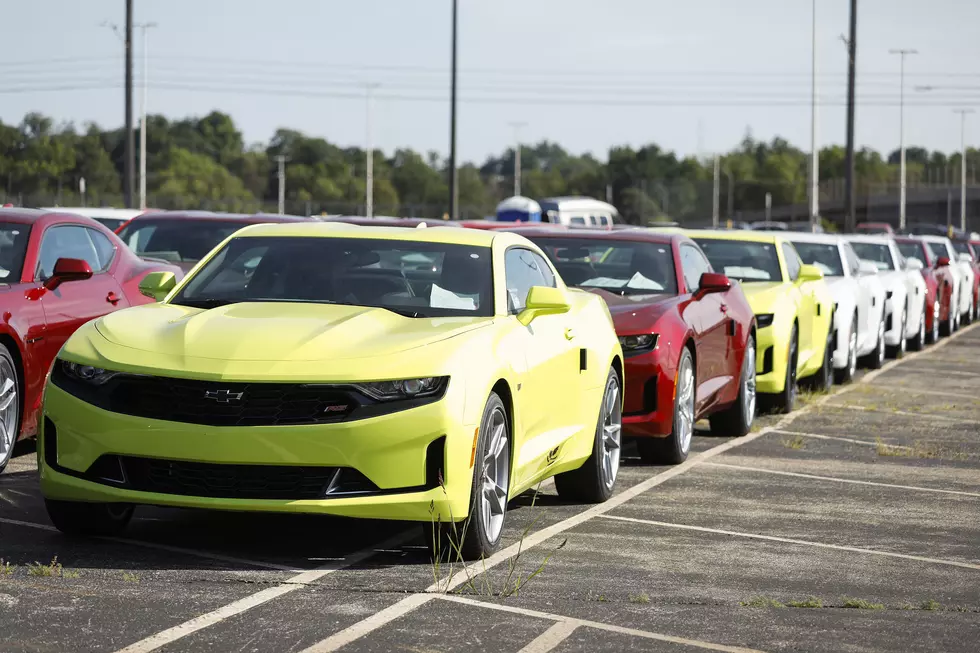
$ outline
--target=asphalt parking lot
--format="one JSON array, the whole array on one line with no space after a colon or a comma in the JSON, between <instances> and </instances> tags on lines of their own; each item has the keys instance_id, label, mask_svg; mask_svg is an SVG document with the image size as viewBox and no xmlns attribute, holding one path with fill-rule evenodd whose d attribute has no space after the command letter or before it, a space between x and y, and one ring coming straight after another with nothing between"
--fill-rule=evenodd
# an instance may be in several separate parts
<instances>
[{"instance_id":1,"label":"asphalt parking lot","mask_svg":"<svg viewBox=\"0 0 980 653\"><path fill-rule=\"evenodd\" d=\"M431 564L418 526L290 516L284 517L141 509L124 539L66 540L50 526L37 489L35 456L27 451L13 461L0 484L0 651L454 651L458 650L543 651L977 651L980 624L980 327L973 327L826 396L803 396L804 408L789 416L764 416L753 433L736 441L703 435L695 439L696 454L680 467L648 467L626 458L615 498L597 507L561 504L550 484L512 501L504 551L469 568Z\"/></svg>"}]
</instances>

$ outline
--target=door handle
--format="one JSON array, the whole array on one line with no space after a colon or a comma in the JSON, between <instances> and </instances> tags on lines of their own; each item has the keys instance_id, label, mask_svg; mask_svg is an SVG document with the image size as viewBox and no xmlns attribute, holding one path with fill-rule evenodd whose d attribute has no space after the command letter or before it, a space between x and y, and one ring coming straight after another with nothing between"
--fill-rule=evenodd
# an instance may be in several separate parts
<instances>
[{"instance_id":1,"label":"door handle","mask_svg":"<svg viewBox=\"0 0 980 653\"><path fill-rule=\"evenodd\" d=\"M728 308L727 304L721 302L720 309L723 313L727 313L728 309Z\"/></svg>"},{"instance_id":2,"label":"door handle","mask_svg":"<svg viewBox=\"0 0 980 653\"><path fill-rule=\"evenodd\" d=\"M566 328L565 331L565 336L566 340L571 340L575 338L576 334L574 329L572 328Z\"/></svg>"},{"instance_id":3,"label":"door handle","mask_svg":"<svg viewBox=\"0 0 980 653\"><path fill-rule=\"evenodd\" d=\"M118 304L121 298L114 293L110 291L106 297L106 301L114 305Z\"/></svg>"}]
</instances>

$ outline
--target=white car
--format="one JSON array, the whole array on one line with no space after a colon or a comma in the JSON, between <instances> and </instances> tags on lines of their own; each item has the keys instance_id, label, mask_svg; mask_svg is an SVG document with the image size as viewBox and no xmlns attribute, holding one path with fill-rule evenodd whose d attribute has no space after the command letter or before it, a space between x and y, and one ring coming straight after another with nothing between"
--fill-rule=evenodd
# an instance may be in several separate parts
<instances>
[{"instance_id":1,"label":"white car","mask_svg":"<svg viewBox=\"0 0 980 653\"><path fill-rule=\"evenodd\" d=\"M919 270L910 269L892 237L885 235L847 235L847 239L861 259L874 263L879 269L878 277L886 289L885 315L886 325L886 343L895 357L901 357L907 349L908 340L924 335L925 318L926 284Z\"/></svg>"},{"instance_id":2,"label":"white car","mask_svg":"<svg viewBox=\"0 0 980 653\"><path fill-rule=\"evenodd\" d=\"M836 381L842 383L850 380L855 374L858 357L871 356L879 366L884 358L885 290L877 274L878 268L870 263L862 264L849 243L838 235L794 233L788 235L802 260L821 269L835 302L834 322L835 346L833 357Z\"/></svg>"},{"instance_id":3,"label":"white car","mask_svg":"<svg viewBox=\"0 0 980 653\"><path fill-rule=\"evenodd\" d=\"M962 259L957 254L949 238L942 236L921 236L940 257L949 257L949 267L956 279L957 286L956 290L957 302L953 305L958 305L959 310L955 318L953 328L958 329L962 318L968 318L974 314L974 300L972 290L974 286L975 273L971 261Z\"/></svg>"}]
</instances>

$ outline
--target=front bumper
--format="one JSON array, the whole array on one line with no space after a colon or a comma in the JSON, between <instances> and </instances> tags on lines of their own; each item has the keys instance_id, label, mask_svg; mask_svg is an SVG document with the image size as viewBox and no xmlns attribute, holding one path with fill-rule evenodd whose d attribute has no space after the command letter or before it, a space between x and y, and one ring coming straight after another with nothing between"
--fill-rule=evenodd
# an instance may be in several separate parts
<instances>
[{"instance_id":1,"label":"front bumper","mask_svg":"<svg viewBox=\"0 0 980 653\"><path fill-rule=\"evenodd\" d=\"M901 321L904 308L903 298L898 298L894 296L885 300L885 341L886 345L893 346L899 345L905 336Z\"/></svg>"},{"instance_id":2,"label":"front bumper","mask_svg":"<svg viewBox=\"0 0 980 653\"><path fill-rule=\"evenodd\" d=\"M757 392L765 394L776 394L782 392L785 388L785 384L789 350L789 342L777 343L774 325L758 329L756 334L757 346Z\"/></svg>"},{"instance_id":3,"label":"front bumper","mask_svg":"<svg viewBox=\"0 0 980 653\"><path fill-rule=\"evenodd\" d=\"M676 377L676 367L668 365L666 360L674 357L664 355L658 348L650 352L625 358L626 391L623 418L623 427L630 436L663 438L669 436L673 428L674 400Z\"/></svg>"},{"instance_id":4,"label":"front bumper","mask_svg":"<svg viewBox=\"0 0 980 653\"><path fill-rule=\"evenodd\" d=\"M42 493L46 498L75 501L114 502L241 511L307 513L409 521L460 520L467 517L472 479L471 452L477 425L462 425L451 409L452 390L439 402L367 419L318 425L288 426L216 427L135 417L102 410L49 383L45 393L38 450ZM299 470L320 470L329 478L333 469L351 470L340 477L359 480L340 494L328 496L316 473L304 476Z\"/></svg>"}]
</instances>

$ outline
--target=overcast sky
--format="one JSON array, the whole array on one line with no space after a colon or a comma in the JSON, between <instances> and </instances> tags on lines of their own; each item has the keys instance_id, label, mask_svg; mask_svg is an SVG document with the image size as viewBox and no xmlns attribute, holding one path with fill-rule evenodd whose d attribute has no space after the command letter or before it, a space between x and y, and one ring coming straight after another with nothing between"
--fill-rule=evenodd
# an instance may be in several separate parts
<instances>
[{"instance_id":1,"label":"overcast sky","mask_svg":"<svg viewBox=\"0 0 980 653\"><path fill-rule=\"evenodd\" d=\"M459 39L460 92L458 148L462 160L480 160L509 146L518 121L524 141L554 140L575 153L592 152L604 159L609 146L655 142L684 156L733 148L749 128L757 139L781 136L809 150L812 0L460 0ZM397 146L448 153L448 102L451 0L135 0L135 21L158 23L150 32L149 111L177 118L220 110L231 114L248 141L267 141L277 127L290 127L344 145L363 145L366 137L365 84L375 83L374 144L390 154ZM899 59L889 48L916 48L920 53L906 60L906 142L949 151L959 148L960 124L953 107L980 105L980 2L973 0L859 0L857 143L885 151L898 146ZM3 4L3 37L0 41L0 120L16 124L27 111L39 111L65 121L122 125L122 42L102 21L124 24L124 0L10 0ZM847 0L817 0L819 144L844 143L845 129ZM137 83L141 78L142 40L136 29L134 47ZM979 113L967 131L970 143L980 143Z\"/></svg>"}]
</instances>

